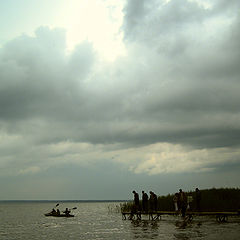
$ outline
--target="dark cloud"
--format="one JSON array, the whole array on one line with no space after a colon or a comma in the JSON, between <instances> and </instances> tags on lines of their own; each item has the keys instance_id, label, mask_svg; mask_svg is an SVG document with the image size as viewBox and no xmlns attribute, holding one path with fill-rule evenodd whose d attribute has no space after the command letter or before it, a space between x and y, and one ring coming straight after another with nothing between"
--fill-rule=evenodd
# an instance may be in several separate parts
<instances>
[{"instance_id":1,"label":"dark cloud","mask_svg":"<svg viewBox=\"0 0 240 240\"><path fill-rule=\"evenodd\" d=\"M166 1L148 0L128 0L124 9L123 30L126 56L119 57L113 63L105 62L97 55L92 44L87 41L82 42L71 51L67 50L65 29L37 28L34 36L22 35L8 42L0 48L0 172L3 195L13 199L20 198L80 198L127 198L132 189L153 189L160 193L174 192L179 188L191 189L208 187L237 186L239 179L240 112L239 108L240 96L240 67L240 18L238 12L240 1L236 0L226 1L222 0L210 1L209 9L195 1L179 0ZM27 186L26 191L22 192L22 186Z\"/></svg>"},{"instance_id":2,"label":"dark cloud","mask_svg":"<svg viewBox=\"0 0 240 240\"><path fill-rule=\"evenodd\" d=\"M17 121L22 119L41 118L45 119L50 118L66 118L70 110L80 103L81 97L81 83L85 78L89 72L94 61L94 56L91 44L86 42L79 45L70 56L65 54L65 35L63 31L57 29L53 30L43 27L36 30L36 37L22 36L10 42L2 48L0 54L1 57L0 62L1 74L0 105L1 103L0 118L3 120Z\"/></svg>"},{"instance_id":3,"label":"dark cloud","mask_svg":"<svg viewBox=\"0 0 240 240\"><path fill-rule=\"evenodd\" d=\"M147 97L144 91L137 94L142 96L138 105L141 105L140 110L136 113L136 107L132 113L136 118L138 122L146 122L156 126L152 135L150 127L142 134L148 137L139 136L139 139L151 139L155 141L161 141L178 142L209 147L236 145L239 141L238 137L239 125L237 121L239 114L238 106L239 98L238 92L240 87L238 80L240 74L238 64L240 59L238 50L239 19L235 7L239 4L238 0L227 3L223 1L213 1L211 8L204 8L196 2L182 1L172 1L168 3L156 1L128 1L125 10L124 28L127 44L131 46L133 41L138 50L137 59L145 59L145 73L148 72L147 77L142 85L147 91L151 89ZM141 75L136 73L137 77L141 78ZM229 23L222 26L222 22ZM133 10L136 5L136 14ZM155 51L154 55L148 54Z\"/></svg>"},{"instance_id":4,"label":"dark cloud","mask_svg":"<svg viewBox=\"0 0 240 240\"><path fill-rule=\"evenodd\" d=\"M1 77L0 98L0 110L1 128L9 132L16 132L42 143L60 142L68 139L77 142L104 143L123 143L130 146L146 145L158 142L179 143L208 148L215 147L234 146L239 143L239 78L240 74L238 64L240 59L239 50L239 19L235 13L236 1L230 1L227 6L228 14L222 11L224 2L214 2L212 8L206 9L196 3L183 0L166 3L152 0L128 1L124 11L125 15L123 28L129 56L120 58L112 64L103 64L99 62L90 43L84 42L77 46L72 53L66 55L65 32L61 29L50 29L43 26L37 30L34 37L24 35L6 44L0 51L0 73ZM229 23L221 28L220 16L223 20L228 19ZM215 23L211 25L214 18Z\"/></svg>"},{"instance_id":5,"label":"dark cloud","mask_svg":"<svg viewBox=\"0 0 240 240\"><path fill-rule=\"evenodd\" d=\"M149 0L151 1L143 0L139 1L128 1L124 10L125 14L124 23L123 27L124 27L125 38L132 40L142 41L146 44L153 45L151 44L157 45L162 44L167 45L175 40L170 38L172 33L176 39L176 44L181 45L182 41L186 41L184 39L185 35L184 31L189 30L194 23L196 27L203 22L205 18L208 13L208 11L199 6L196 2L190 2L185 0L175 1L174 0L167 3L164 1Z\"/></svg>"}]
</instances>

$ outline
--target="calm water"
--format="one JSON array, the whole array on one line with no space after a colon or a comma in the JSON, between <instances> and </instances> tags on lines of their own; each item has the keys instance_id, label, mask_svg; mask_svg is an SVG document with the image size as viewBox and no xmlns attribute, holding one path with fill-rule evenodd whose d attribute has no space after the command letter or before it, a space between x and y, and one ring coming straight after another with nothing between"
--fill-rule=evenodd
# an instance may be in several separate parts
<instances>
[{"instance_id":1,"label":"calm water","mask_svg":"<svg viewBox=\"0 0 240 240\"><path fill-rule=\"evenodd\" d=\"M163 216L162 220L153 222L148 220L136 221L122 220L121 214L108 210L114 208L115 205L119 205L119 203L82 203L84 202L76 203L72 202L64 203L60 203L60 211L67 207L71 208L78 207L74 210L75 218L63 218L45 217L43 214L51 210L55 205L55 203L47 202L11 202L0 202L0 240L20 239L24 240L29 239L53 239L62 240L79 239L98 240L103 239L105 240L110 239L114 240L119 239L123 240L138 239L179 239L183 240L192 239L208 239L212 240L227 239L233 239L240 240L240 218L236 217L230 217L227 223L217 223L214 217L202 217L194 218L191 223L184 225L180 217L168 216Z\"/></svg>"}]
</instances>

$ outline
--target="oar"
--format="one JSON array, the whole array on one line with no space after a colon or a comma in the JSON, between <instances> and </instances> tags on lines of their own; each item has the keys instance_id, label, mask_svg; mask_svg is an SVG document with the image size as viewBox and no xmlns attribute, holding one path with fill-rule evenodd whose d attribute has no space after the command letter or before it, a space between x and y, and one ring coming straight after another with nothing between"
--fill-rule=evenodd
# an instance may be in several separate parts
<instances>
[{"instance_id":1,"label":"oar","mask_svg":"<svg viewBox=\"0 0 240 240\"><path fill-rule=\"evenodd\" d=\"M57 203L53 209L54 209L59 206L59 203Z\"/></svg>"},{"instance_id":2,"label":"oar","mask_svg":"<svg viewBox=\"0 0 240 240\"><path fill-rule=\"evenodd\" d=\"M74 207L67 210L71 211L69 210L74 210L78 208L76 207ZM66 210L61 211L64 213L65 211Z\"/></svg>"},{"instance_id":3,"label":"oar","mask_svg":"<svg viewBox=\"0 0 240 240\"><path fill-rule=\"evenodd\" d=\"M59 202L58 204L56 204L54 208L52 209L54 209L59 206Z\"/></svg>"}]
</instances>

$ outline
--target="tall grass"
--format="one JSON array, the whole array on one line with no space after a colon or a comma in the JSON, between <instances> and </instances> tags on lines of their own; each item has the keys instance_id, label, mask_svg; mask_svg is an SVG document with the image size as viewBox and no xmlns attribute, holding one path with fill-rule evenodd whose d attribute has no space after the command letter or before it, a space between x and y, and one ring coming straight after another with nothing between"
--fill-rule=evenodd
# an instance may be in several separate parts
<instances>
[{"instance_id":1,"label":"tall grass","mask_svg":"<svg viewBox=\"0 0 240 240\"><path fill-rule=\"evenodd\" d=\"M211 188L213 189L208 189L200 190L201 194L201 211L238 211L240 208L240 189L238 188L221 188L217 189L215 188ZM159 196L158 199L158 210L161 211L172 211L174 210L174 206L173 199L174 194L169 194L165 196ZM187 191L189 192L185 192L187 196L192 196L193 200L190 204L190 209L195 211L196 207L196 201L195 192L193 191ZM131 211L133 204L133 202L127 202L125 203L120 205L121 212L122 211L126 211L124 212Z\"/></svg>"}]
</instances>

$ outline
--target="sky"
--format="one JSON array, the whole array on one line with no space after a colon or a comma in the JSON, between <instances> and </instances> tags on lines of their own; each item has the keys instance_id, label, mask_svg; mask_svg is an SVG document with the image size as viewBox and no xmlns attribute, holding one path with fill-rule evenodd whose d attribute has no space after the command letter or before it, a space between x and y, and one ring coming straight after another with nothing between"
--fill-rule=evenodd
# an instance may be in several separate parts
<instances>
[{"instance_id":1,"label":"sky","mask_svg":"<svg viewBox=\"0 0 240 240\"><path fill-rule=\"evenodd\" d=\"M0 200L47 200L62 199L77 200L132 199L132 190L148 192L152 190L159 195L172 194L181 188L185 191L192 191L197 187L201 189L225 187L239 187L240 177L240 31L240 0L125 0L121 1L107 0L7 0L0 0L0 187L1 191Z\"/></svg>"}]
</instances>

